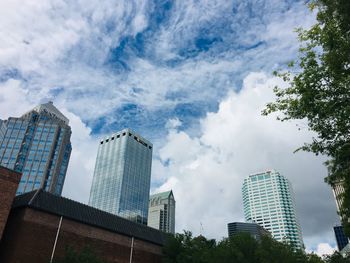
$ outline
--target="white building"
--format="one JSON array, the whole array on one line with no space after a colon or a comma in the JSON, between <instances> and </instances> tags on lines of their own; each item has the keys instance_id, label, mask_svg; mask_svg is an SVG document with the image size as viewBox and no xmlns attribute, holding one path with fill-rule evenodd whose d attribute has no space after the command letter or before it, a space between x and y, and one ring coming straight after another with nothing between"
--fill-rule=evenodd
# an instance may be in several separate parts
<instances>
[{"instance_id":1,"label":"white building","mask_svg":"<svg viewBox=\"0 0 350 263\"><path fill-rule=\"evenodd\" d=\"M304 248L300 226L297 219L295 206L294 195L290 182L276 171L269 171L251 175L245 179L242 187L244 210L245 219L249 222L256 222L271 233L274 238L279 241L286 241L292 245L295 249L302 249Z\"/></svg>"},{"instance_id":2,"label":"white building","mask_svg":"<svg viewBox=\"0 0 350 263\"><path fill-rule=\"evenodd\" d=\"M169 233L175 234L175 201L174 196L172 191L167 191L169 192L164 192L156 194L150 196L149 204L148 217L148 226Z\"/></svg>"}]
</instances>

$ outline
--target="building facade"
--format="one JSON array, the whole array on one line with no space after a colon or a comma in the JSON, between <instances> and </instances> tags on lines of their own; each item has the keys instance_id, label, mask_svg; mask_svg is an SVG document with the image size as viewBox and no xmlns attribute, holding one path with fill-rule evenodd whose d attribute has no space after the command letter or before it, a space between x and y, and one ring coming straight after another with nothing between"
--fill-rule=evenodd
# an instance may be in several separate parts
<instances>
[{"instance_id":1,"label":"building facade","mask_svg":"<svg viewBox=\"0 0 350 263\"><path fill-rule=\"evenodd\" d=\"M290 182L278 172L274 171L265 172L251 175L245 179L242 188L244 211L245 218L247 222L255 222L271 233L274 238L279 241L286 241L292 245L295 249L302 249L304 248L300 226L297 220L294 195Z\"/></svg>"},{"instance_id":2,"label":"building facade","mask_svg":"<svg viewBox=\"0 0 350 263\"><path fill-rule=\"evenodd\" d=\"M23 173L17 191L17 195L32 191L40 188L57 195L61 195L71 152L71 144L70 140L71 134L71 129L68 124L69 120L54 106L52 101L38 106L18 118L12 117L4 121L0 122L0 165L18 172Z\"/></svg>"},{"instance_id":3,"label":"building facade","mask_svg":"<svg viewBox=\"0 0 350 263\"><path fill-rule=\"evenodd\" d=\"M123 263L162 263L162 247L165 242L165 236L162 232L88 206L41 190L31 192L18 196L14 200L9 214L0 244L0 262L9 263L15 262L36 263L60 262L67 254L67 247L77 252L88 247L101 261L108 263L118 262Z\"/></svg>"},{"instance_id":4,"label":"building facade","mask_svg":"<svg viewBox=\"0 0 350 263\"><path fill-rule=\"evenodd\" d=\"M147 225L148 205L150 185L152 158L152 144L148 141L129 129L124 129L100 141L96 161L92 184L90 192L89 205L110 213L120 216L139 223Z\"/></svg>"},{"instance_id":5,"label":"building facade","mask_svg":"<svg viewBox=\"0 0 350 263\"><path fill-rule=\"evenodd\" d=\"M14 197L15 199L15 195L21 176L21 174L12 170L8 169L4 167L0 166L0 222L0 244L1 242L2 236L7 220L11 207Z\"/></svg>"},{"instance_id":6,"label":"building facade","mask_svg":"<svg viewBox=\"0 0 350 263\"><path fill-rule=\"evenodd\" d=\"M150 196L149 202L148 219L148 226L163 231L163 232L175 234L175 206L176 204L172 190L166 192L158 193Z\"/></svg>"},{"instance_id":7,"label":"building facade","mask_svg":"<svg viewBox=\"0 0 350 263\"><path fill-rule=\"evenodd\" d=\"M241 233L247 233L257 240L261 240L262 235L263 236L270 236L270 233L258 224L256 223L233 222L228 224L228 236L231 237Z\"/></svg>"},{"instance_id":8,"label":"building facade","mask_svg":"<svg viewBox=\"0 0 350 263\"><path fill-rule=\"evenodd\" d=\"M349 243L349 239L348 238L345 234L344 231L343 226L339 225L341 226L334 226L334 232L338 248L339 252L340 251Z\"/></svg>"},{"instance_id":9,"label":"building facade","mask_svg":"<svg viewBox=\"0 0 350 263\"><path fill-rule=\"evenodd\" d=\"M343 184L343 182L339 181L341 182L334 182L336 183L332 184L332 188L333 192L336 202L337 210L339 214L340 211L341 206L342 208L343 200L343 195L345 191Z\"/></svg>"}]
</instances>

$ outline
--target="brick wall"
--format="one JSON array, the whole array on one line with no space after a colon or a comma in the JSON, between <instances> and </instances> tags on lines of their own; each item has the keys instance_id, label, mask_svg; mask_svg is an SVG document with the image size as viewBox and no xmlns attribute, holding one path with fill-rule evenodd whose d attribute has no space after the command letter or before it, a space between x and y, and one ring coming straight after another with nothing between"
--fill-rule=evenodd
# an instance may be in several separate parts
<instances>
[{"instance_id":1,"label":"brick wall","mask_svg":"<svg viewBox=\"0 0 350 263\"><path fill-rule=\"evenodd\" d=\"M0 167L0 241L2 238L3 230L4 230L6 223L16 191L20 180L21 174L14 171L1 166Z\"/></svg>"},{"instance_id":2,"label":"brick wall","mask_svg":"<svg viewBox=\"0 0 350 263\"><path fill-rule=\"evenodd\" d=\"M0 247L0 262L15 263L49 263L60 218L59 216L36 210L29 208L18 208L11 211ZM79 250L88 246L101 258L108 262L129 263L131 243L131 237L125 236L102 229L65 218L63 218L55 254L55 258L61 258L65 253L67 245L79 251ZM161 247L157 245L141 240L135 239L134 242L133 259L132 263L161 263Z\"/></svg>"}]
</instances>

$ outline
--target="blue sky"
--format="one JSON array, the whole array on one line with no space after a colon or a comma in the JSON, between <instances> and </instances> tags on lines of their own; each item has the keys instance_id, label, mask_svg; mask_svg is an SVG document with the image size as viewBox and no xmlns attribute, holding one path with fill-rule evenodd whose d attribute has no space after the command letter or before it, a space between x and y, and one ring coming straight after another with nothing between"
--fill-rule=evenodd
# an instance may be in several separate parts
<instances>
[{"instance_id":1,"label":"blue sky","mask_svg":"<svg viewBox=\"0 0 350 263\"><path fill-rule=\"evenodd\" d=\"M316 250L320 243L334 244L330 226L338 221L330 190L323 182L326 171L322 164L324 159L307 154L293 155L292 151L314 135L303 129L300 133L296 127L306 127L304 122L281 124L271 118L261 117L260 112L264 105L274 99L271 87L284 84L270 75L273 70L285 68L287 63L297 57L298 44L295 27L308 27L315 22L315 14L310 13L303 1L262 0L206 1L74 1L52 0L43 2L11 0L0 3L0 117L17 116L39 103L50 100L70 118L73 131L73 151L64 191L66 196L83 202L87 200L91 181L98 139L122 128L130 127L154 142L152 181L152 192L173 188L178 204L177 229L199 230L196 222L186 213L185 204L194 198L185 190L199 181L204 185L190 189L199 201L193 204L193 212L200 215L208 236L220 237L225 235L227 221L242 220L240 185L244 176L268 168L277 168L291 180L295 188L303 233L308 249ZM215 180L220 193L227 193L225 199L219 196L213 201L222 203L216 209L206 207L210 199L206 191L216 190L207 187ZM211 220L222 226L213 228ZM230 190L227 186L233 182L235 186Z\"/></svg>"}]
</instances>

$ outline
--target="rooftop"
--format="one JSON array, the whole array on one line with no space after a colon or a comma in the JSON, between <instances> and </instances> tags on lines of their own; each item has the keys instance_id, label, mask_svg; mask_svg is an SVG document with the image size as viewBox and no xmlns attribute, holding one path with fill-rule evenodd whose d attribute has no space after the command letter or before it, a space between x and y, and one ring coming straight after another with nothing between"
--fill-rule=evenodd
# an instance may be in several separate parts
<instances>
[{"instance_id":1,"label":"rooftop","mask_svg":"<svg viewBox=\"0 0 350 263\"><path fill-rule=\"evenodd\" d=\"M28 112L35 111L39 113L43 112L47 112L53 115L59 119L61 120L68 125L69 121L70 120L66 117L54 106L52 101L49 101L49 102L42 104L39 105L35 107L31 110ZM27 111L26 115L28 113Z\"/></svg>"},{"instance_id":2,"label":"rooftop","mask_svg":"<svg viewBox=\"0 0 350 263\"><path fill-rule=\"evenodd\" d=\"M159 245L163 245L165 241L165 237L163 233L155 229L128 220L92 207L86 205L66 198L57 196L41 190L30 192L16 197L13 203L13 209L25 207L50 213L93 226L101 228L120 234L133 237Z\"/></svg>"},{"instance_id":3,"label":"rooftop","mask_svg":"<svg viewBox=\"0 0 350 263\"><path fill-rule=\"evenodd\" d=\"M150 199L161 198L161 199L165 199L169 197L169 195L173 194L172 193L172 190L164 192L154 194L150 196Z\"/></svg>"}]
</instances>

